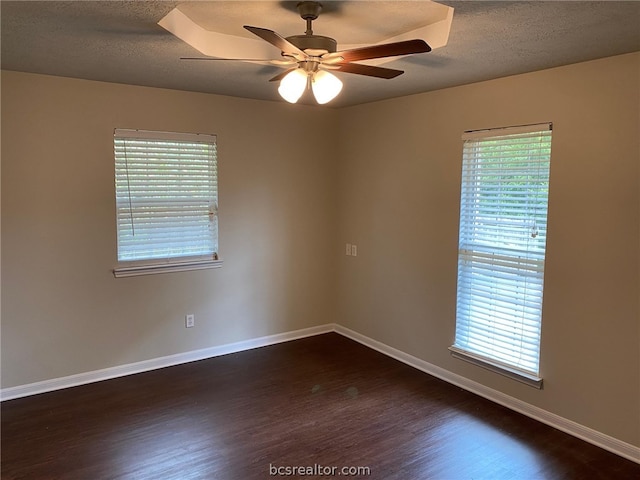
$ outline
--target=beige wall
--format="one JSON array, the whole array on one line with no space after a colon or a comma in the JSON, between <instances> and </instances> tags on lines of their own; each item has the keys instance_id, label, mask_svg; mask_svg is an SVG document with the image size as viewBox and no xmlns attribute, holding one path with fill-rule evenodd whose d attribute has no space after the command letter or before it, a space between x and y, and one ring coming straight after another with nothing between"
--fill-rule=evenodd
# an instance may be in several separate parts
<instances>
[{"instance_id":1,"label":"beige wall","mask_svg":"<svg viewBox=\"0 0 640 480\"><path fill-rule=\"evenodd\" d=\"M640 390L639 254L640 236L639 54L634 54L339 110L323 109L8 72L2 75L2 387L8 387L335 321L431 363L626 442L639 446ZM554 122L547 262L541 364L546 387L539 391L450 357L447 347L454 341L456 262L462 131L544 121ZM114 127L217 133L219 137L221 254L225 261L223 269L114 280L110 270L115 262L112 133ZM197 328L186 330L183 324L184 313L196 313ZM358 244L358 257L344 256L346 242ZM323 141L301 148L310 131Z\"/></svg>"},{"instance_id":2,"label":"beige wall","mask_svg":"<svg viewBox=\"0 0 640 480\"><path fill-rule=\"evenodd\" d=\"M338 323L440 367L639 447L640 435L639 204L640 54L623 56L340 110L340 131L348 133L341 143L341 240L358 244L358 258L341 256ZM451 357L447 349L454 339L458 218L462 143L461 134L466 130L541 122L553 121L550 200L541 357L544 390L537 390Z\"/></svg>"},{"instance_id":3,"label":"beige wall","mask_svg":"<svg viewBox=\"0 0 640 480\"><path fill-rule=\"evenodd\" d=\"M320 132L319 138L330 137L335 128L335 111L277 103L9 72L2 74L2 387L9 387L332 322L334 316L333 265L325 259L335 231L335 148L332 142L319 142L312 148L301 148L309 134ZM220 189L220 252L225 265L220 269L115 279L110 271L116 263L113 137L114 127L218 134ZM184 314L195 313L196 328L184 329Z\"/></svg>"}]
</instances>

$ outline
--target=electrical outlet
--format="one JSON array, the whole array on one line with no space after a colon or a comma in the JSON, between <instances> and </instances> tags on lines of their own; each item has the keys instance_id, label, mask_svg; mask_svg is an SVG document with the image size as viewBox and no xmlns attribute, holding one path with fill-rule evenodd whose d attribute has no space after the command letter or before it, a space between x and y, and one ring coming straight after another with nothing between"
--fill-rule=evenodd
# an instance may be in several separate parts
<instances>
[{"instance_id":1,"label":"electrical outlet","mask_svg":"<svg viewBox=\"0 0 640 480\"><path fill-rule=\"evenodd\" d=\"M185 326L186 328L190 328L195 326L195 315L193 314L187 314L185 317Z\"/></svg>"},{"instance_id":2,"label":"electrical outlet","mask_svg":"<svg viewBox=\"0 0 640 480\"><path fill-rule=\"evenodd\" d=\"M346 243L346 249L345 254L348 256L352 255L351 254L351 249L352 247L350 243Z\"/></svg>"},{"instance_id":3,"label":"electrical outlet","mask_svg":"<svg viewBox=\"0 0 640 480\"><path fill-rule=\"evenodd\" d=\"M351 255L353 256L357 256L357 246L356 244L352 244L351 247Z\"/></svg>"}]
</instances>

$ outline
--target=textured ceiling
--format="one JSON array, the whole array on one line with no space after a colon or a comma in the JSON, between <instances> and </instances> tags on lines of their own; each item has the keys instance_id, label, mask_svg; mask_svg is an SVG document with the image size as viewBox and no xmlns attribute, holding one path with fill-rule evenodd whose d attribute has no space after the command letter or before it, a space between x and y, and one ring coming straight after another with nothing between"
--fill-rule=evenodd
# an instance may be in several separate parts
<instances>
[{"instance_id":1,"label":"textured ceiling","mask_svg":"<svg viewBox=\"0 0 640 480\"><path fill-rule=\"evenodd\" d=\"M281 71L278 67L227 61L204 62L179 60L184 56L198 56L197 51L159 26L157 22L183 1L116 1L68 2L1 1L1 57L3 69L202 92L266 100L282 101L268 79ZM340 107L433 90L640 50L640 2L588 2L575 1L531 2L441 1L455 9L448 44L429 53L397 59L384 66L405 70L405 75L389 80L339 73L345 85L341 95L329 105ZM314 33L332 36L342 43L376 40L404 31L408 22L421 21L420 1L382 1L324 2L324 12L314 24ZM284 36L303 34L304 24L295 11L295 2L260 1L256 2L233 1L229 2L189 2L181 7L188 11L200 11L205 23L223 33L245 35L241 25L250 24L275 30ZM327 32L323 31L323 20L327 26Z\"/></svg>"}]
</instances>

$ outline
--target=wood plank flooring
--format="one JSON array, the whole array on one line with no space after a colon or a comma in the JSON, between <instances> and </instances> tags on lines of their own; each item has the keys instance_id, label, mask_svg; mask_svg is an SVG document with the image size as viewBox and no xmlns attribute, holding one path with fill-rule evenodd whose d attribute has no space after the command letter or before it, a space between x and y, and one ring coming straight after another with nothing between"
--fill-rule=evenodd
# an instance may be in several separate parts
<instances>
[{"instance_id":1,"label":"wood plank flooring","mask_svg":"<svg viewBox=\"0 0 640 480\"><path fill-rule=\"evenodd\" d=\"M331 332L310 338L1 403L1 479L94 480L110 479L165 480L209 479L238 480L278 478L298 467L310 468L288 478L361 478L386 480L533 479L640 479L640 466L594 446L448 384Z\"/></svg>"}]
</instances>

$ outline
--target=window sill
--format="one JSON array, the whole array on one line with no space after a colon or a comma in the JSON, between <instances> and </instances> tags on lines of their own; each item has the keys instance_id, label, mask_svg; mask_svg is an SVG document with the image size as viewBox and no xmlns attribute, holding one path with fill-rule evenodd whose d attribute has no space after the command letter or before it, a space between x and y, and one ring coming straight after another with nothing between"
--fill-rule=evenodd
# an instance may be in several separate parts
<instances>
[{"instance_id":1,"label":"window sill","mask_svg":"<svg viewBox=\"0 0 640 480\"><path fill-rule=\"evenodd\" d=\"M502 375L538 389L542 389L543 379L537 376L510 367L473 354L452 345L449 349L453 357L460 359Z\"/></svg>"},{"instance_id":2,"label":"window sill","mask_svg":"<svg viewBox=\"0 0 640 480\"><path fill-rule=\"evenodd\" d=\"M197 270L216 268L221 268L223 261L218 259L216 260L207 260L191 261L176 263L153 264L130 266L122 266L114 268L113 273L116 278L156 274Z\"/></svg>"}]
</instances>

